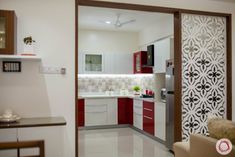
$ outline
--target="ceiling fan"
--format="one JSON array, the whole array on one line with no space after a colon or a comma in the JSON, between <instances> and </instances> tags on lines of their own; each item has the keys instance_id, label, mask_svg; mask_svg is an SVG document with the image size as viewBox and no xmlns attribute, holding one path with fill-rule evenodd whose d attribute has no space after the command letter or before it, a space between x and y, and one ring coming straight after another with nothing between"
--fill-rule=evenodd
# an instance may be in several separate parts
<instances>
[{"instance_id":1,"label":"ceiling fan","mask_svg":"<svg viewBox=\"0 0 235 157\"><path fill-rule=\"evenodd\" d=\"M120 12L118 15L117 13L117 18L115 22L107 21L100 21L107 24L111 24L115 26L116 28L120 28L125 25L131 23L136 22L136 19L129 20L127 21L123 21L123 23L120 19L121 15Z\"/></svg>"}]
</instances>

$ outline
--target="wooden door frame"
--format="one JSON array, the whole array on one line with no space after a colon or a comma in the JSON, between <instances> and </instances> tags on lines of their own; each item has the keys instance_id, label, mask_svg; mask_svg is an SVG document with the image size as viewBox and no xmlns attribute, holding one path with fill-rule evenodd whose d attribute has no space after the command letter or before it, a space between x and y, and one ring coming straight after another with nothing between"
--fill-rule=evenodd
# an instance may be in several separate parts
<instances>
[{"instance_id":1,"label":"wooden door frame","mask_svg":"<svg viewBox=\"0 0 235 157\"><path fill-rule=\"evenodd\" d=\"M176 81L177 80L182 80L182 69L181 67L182 63L181 54L182 56L181 45L181 13L194 14L204 15L211 16L215 16L226 17L227 21L227 55L226 53L227 64L227 118L231 120L232 118L232 14L222 13L210 12L191 10L175 8L164 7L143 5L136 4L122 3L101 1L87 0L75 0L76 5L75 6L75 124L75 139L76 137L75 144L75 151L76 157L78 157L78 128L77 124L78 119L76 118L78 114L77 99L78 101L78 16L78 6L88 6L106 8L122 9L140 11L167 13L174 15L174 53L175 75L175 89L175 119L174 123L175 141L182 141L182 135L181 131L182 125L181 118L182 114L181 105L182 97L181 99L182 86L181 81Z\"/></svg>"}]
</instances>

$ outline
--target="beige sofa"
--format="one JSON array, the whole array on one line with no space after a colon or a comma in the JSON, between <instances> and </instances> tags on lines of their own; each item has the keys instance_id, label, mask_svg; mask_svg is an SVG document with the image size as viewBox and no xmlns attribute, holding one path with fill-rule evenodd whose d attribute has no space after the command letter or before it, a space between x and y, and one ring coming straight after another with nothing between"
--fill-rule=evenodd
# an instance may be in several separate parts
<instances>
[{"instance_id":1,"label":"beige sofa","mask_svg":"<svg viewBox=\"0 0 235 157\"><path fill-rule=\"evenodd\" d=\"M226 120L219 118L215 118L210 120L209 119L208 126L210 137L205 136L196 134L191 134L189 142L179 142L175 143L173 147L175 155L175 157L235 157L235 145L234 147L235 141L235 123L231 121ZM227 155L223 155L219 154L216 150L216 144L219 138L220 140L221 138L225 138L230 139L233 144L231 153Z\"/></svg>"},{"instance_id":2,"label":"beige sofa","mask_svg":"<svg viewBox=\"0 0 235 157\"><path fill-rule=\"evenodd\" d=\"M224 156L217 153L216 148L216 142L219 140L209 137L208 137L201 135L196 135L196 134L190 136L190 142L178 142L174 144L174 148L175 157L235 157L235 148L234 144L233 147L232 152L228 155Z\"/></svg>"}]
</instances>

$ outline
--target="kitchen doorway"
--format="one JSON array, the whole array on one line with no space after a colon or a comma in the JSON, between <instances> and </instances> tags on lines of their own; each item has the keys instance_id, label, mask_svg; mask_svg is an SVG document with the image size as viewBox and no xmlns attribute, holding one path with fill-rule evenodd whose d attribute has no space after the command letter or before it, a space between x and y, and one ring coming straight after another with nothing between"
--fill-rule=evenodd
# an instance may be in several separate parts
<instances>
[{"instance_id":1,"label":"kitchen doorway","mask_svg":"<svg viewBox=\"0 0 235 157\"><path fill-rule=\"evenodd\" d=\"M96 7L103 8L123 9L132 10L151 12L167 13L173 15L174 25L174 34L173 32L174 40L174 66L175 80L181 80L182 78L181 65L182 67L181 48L181 22L182 13L195 14L213 16L219 16L226 17L227 23L227 65L227 71L228 71L226 80L228 84L227 89L227 116L229 120L231 117L231 101L231 86L228 85L231 83L231 67L231 16L227 14L213 13L185 10L179 9L158 7L129 4L115 3L110 2L92 1L81 0L77 2L76 11L76 54L76 78L75 76L76 82L76 102L78 99L78 86L79 88L78 80L79 62L78 60L79 56L78 51L79 53L79 37L79 27L78 23L80 6ZM181 95L182 89L182 85L179 81L175 81L174 88L175 92L174 93L175 97L174 98L174 123L173 129L174 129L173 135L174 139L173 141L182 141L182 119L181 103L182 101ZM102 72L104 68L100 63L105 60L102 57L102 53L97 55L98 54L89 53L86 58L96 58L95 61L98 66L95 68L91 68L91 67L88 63L86 68L86 65L84 64L85 68L83 70L91 71L93 69L93 70ZM78 124L79 122L77 118L76 119L76 139L78 139ZM79 114L79 108L76 103L76 118ZM100 21L107 24L112 23L109 21ZM76 141L76 149L78 149L78 141ZM76 150L76 154L78 157L78 150ZM117 15L117 19L120 18L120 15ZM85 56L87 55L82 55Z\"/></svg>"}]
</instances>

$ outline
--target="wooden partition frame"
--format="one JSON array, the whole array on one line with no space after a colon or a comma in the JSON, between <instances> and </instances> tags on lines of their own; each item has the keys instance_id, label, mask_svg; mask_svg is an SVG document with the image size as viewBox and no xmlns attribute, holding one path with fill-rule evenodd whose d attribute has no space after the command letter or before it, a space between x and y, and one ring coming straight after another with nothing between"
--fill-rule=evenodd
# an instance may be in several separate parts
<instances>
[{"instance_id":1,"label":"wooden partition frame","mask_svg":"<svg viewBox=\"0 0 235 157\"><path fill-rule=\"evenodd\" d=\"M143 5L135 4L124 3L108 2L104 1L84 0L75 0L76 3L75 10L75 66L75 110L76 108L75 115L75 135L76 138L75 143L75 147L76 145L75 151L76 157L78 157L78 131L77 120L78 110L77 106L78 94L78 39L78 6L87 6L109 8L122 9L131 10L152 12L167 13L174 15L174 50L175 82L175 111L174 116L175 114L174 123L174 141L181 141L182 137L181 128L182 128L181 119L182 114L181 113L181 103L182 99L181 96L182 90L182 86L181 81L177 81L182 79L182 69L181 67L182 63L181 54L182 56L181 43L181 17L182 13L195 14L211 16L215 16L226 17L227 21L227 80L227 118L231 120L232 118L232 15L230 14L211 12L200 11L190 10L175 8L164 7Z\"/></svg>"}]
</instances>

